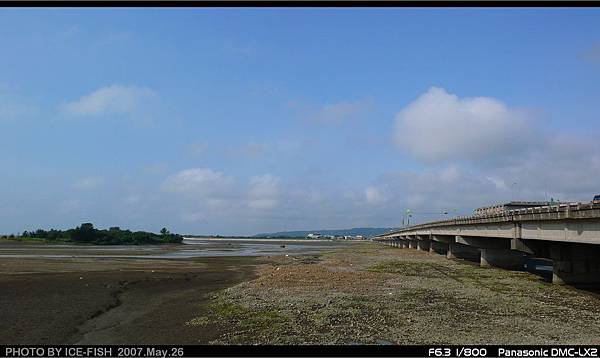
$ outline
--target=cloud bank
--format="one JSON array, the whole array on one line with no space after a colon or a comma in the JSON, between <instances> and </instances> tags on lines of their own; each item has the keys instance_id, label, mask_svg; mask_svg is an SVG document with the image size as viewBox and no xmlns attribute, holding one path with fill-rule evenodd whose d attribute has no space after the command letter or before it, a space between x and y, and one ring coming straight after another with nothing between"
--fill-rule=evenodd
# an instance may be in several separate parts
<instances>
[{"instance_id":1,"label":"cloud bank","mask_svg":"<svg viewBox=\"0 0 600 358\"><path fill-rule=\"evenodd\" d=\"M486 97L460 98L447 92L444 88L432 87L429 90L399 112L396 117L394 139L397 146L408 151L418 159L428 162L437 162L453 160L483 161L507 155L531 146L536 140L532 135L531 120L521 111L509 107L497 99Z\"/></svg>"},{"instance_id":2,"label":"cloud bank","mask_svg":"<svg viewBox=\"0 0 600 358\"><path fill-rule=\"evenodd\" d=\"M425 210L429 208L439 212L451 207L460 207L466 214L474 207L512 200L550 200L589 201L592 195L598 191L597 180L600 176L600 143L592 138L564 131L552 133L546 131L524 111L513 108L497 99L486 97L461 98L447 92L444 88L433 87L399 111L395 119L394 140L399 149L407 151L418 163L425 164L427 169L416 171L398 170L380 176L378 185L374 186L385 198L392 198L403 206Z\"/></svg>"}]
</instances>

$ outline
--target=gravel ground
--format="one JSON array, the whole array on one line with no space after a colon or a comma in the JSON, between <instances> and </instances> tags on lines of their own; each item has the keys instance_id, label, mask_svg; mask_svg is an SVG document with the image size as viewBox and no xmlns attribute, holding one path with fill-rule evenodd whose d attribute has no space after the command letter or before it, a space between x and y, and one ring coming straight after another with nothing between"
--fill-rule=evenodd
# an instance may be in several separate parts
<instances>
[{"instance_id":1,"label":"gravel ground","mask_svg":"<svg viewBox=\"0 0 600 358\"><path fill-rule=\"evenodd\" d=\"M490 268L481 268L469 262L448 259L437 254L407 249L397 249L371 243L366 243L330 253L314 256L269 258L262 267L257 278L217 292L209 293L206 312L184 323L201 331L209 328L218 333L210 344L600 344L600 299L594 294L548 283L533 274Z\"/></svg>"}]
</instances>

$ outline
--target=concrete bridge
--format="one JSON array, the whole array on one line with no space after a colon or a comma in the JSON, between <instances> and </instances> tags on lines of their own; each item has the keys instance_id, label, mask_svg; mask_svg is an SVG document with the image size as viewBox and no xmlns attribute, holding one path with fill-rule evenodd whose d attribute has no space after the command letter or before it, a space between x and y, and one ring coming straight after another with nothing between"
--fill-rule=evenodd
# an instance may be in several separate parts
<instances>
[{"instance_id":1,"label":"concrete bridge","mask_svg":"<svg viewBox=\"0 0 600 358\"><path fill-rule=\"evenodd\" d=\"M457 218L411 226L373 238L374 241L400 248L411 248L444 254L449 258L477 259L482 267L491 266L515 270L523 270L527 261L534 257L553 260L553 282L561 284L600 284L600 204L579 204L563 204L505 211L501 213Z\"/></svg>"}]
</instances>

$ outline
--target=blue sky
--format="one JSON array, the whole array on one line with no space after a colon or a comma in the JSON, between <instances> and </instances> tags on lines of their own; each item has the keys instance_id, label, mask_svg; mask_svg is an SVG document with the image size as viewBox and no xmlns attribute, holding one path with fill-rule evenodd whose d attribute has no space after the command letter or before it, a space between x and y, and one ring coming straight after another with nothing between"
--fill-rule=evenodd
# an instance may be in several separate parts
<instances>
[{"instance_id":1,"label":"blue sky","mask_svg":"<svg viewBox=\"0 0 600 358\"><path fill-rule=\"evenodd\" d=\"M416 222L441 217L446 210L467 215L475 207L509 199L540 200L552 198L587 201L599 191L600 149L597 138L600 130L600 9L335 9L0 9L0 169L0 232L8 233L41 227L67 228L88 220L101 227L116 226L157 231L164 226L181 233L250 234L267 231L399 225L406 207L414 211Z\"/></svg>"}]
</instances>

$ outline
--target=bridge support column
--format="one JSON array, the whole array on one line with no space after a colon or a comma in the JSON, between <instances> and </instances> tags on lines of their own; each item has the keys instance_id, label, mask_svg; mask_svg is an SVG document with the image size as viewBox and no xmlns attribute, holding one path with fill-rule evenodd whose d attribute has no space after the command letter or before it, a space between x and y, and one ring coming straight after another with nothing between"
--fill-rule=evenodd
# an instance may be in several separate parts
<instances>
[{"instance_id":1,"label":"bridge support column","mask_svg":"<svg viewBox=\"0 0 600 358\"><path fill-rule=\"evenodd\" d=\"M447 258L450 259L456 259L456 258L469 260L472 261L480 261L480 254L479 249L474 248L468 245L454 243L450 243L447 253Z\"/></svg>"},{"instance_id":2,"label":"bridge support column","mask_svg":"<svg viewBox=\"0 0 600 358\"><path fill-rule=\"evenodd\" d=\"M431 241L430 244L430 252L434 252L443 255L447 255L449 245L447 243L443 243L435 241Z\"/></svg>"},{"instance_id":3,"label":"bridge support column","mask_svg":"<svg viewBox=\"0 0 600 358\"><path fill-rule=\"evenodd\" d=\"M558 284L592 285L596 286L600 285L600 249L596 245L582 244L556 243L552 243L550 247L550 255L553 261L553 273L552 282Z\"/></svg>"},{"instance_id":4,"label":"bridge support column","mask_svg":"<svg viewBox=\"0 0 600 358\"><path fill-rule=\"evenodd\" d=\"M409 248L413 249L417 249L417 247L418 241L415 239L412 238L408 240L409 244Z\"/></svg>"},{"instance_id":5,"label":"bridge support column","mask_svg":"<svg viewBox=\"0 0 600 358\"><path fill-rule=\"evenodd\" d=\"M428 234L424 235L416 235L417 240L417 250L422 251L429 251L430 247L430 236L431 235Z\"/></svg>"},{"instance_id":6,"label":"bridge support column","mask_svg":"<svg viewBox=\"0 0 600 358\"><path fill-rule=\"evenodd\" d=\"M481 254L480 267L498 267L510 270L524 270L525 264L526 254L522 253L522 252L504 249L481 249Z\"/></svg>"},{"instance_id":7,"label":"bridge support column","mask_svg":"<svg viewBox=\"0 0 600 358\"><path fill-rule=\"evenodd\" d=\"M417 243L417 249L421 251L429 251L430 249L430 241L428 240L419 240Z\"/></svg>"},{"instance_id":8,"label":"bridge support column","mask_svg":"<svg viewBox=\"0 0 600 358\"><path fill-rule=\"evenodd\" d=\"M595 286L600 285L600 260L581 260L577 261L554 261L553 270L552 282L556 284L562 284L593 285Z\"/></svg>"},{"instance_id":9,"label":"bridge support column","mask_svg":"<svg viewBox=\"0 0 600 358\"><path fill-rule=\"evenodd\" d=\"M403 240L402 241L402 248L409 248L409 240L405 239Z\"/></svg>"}]
</instances>

